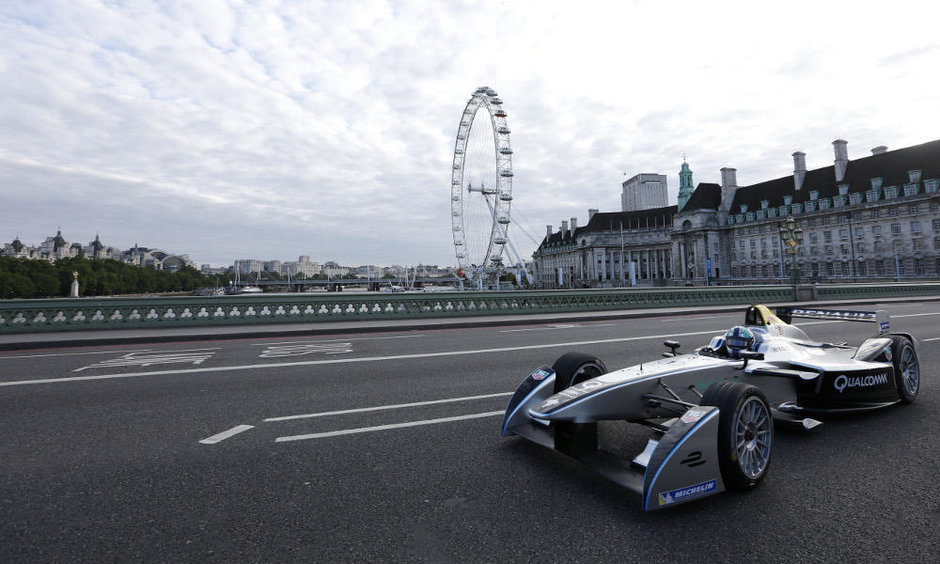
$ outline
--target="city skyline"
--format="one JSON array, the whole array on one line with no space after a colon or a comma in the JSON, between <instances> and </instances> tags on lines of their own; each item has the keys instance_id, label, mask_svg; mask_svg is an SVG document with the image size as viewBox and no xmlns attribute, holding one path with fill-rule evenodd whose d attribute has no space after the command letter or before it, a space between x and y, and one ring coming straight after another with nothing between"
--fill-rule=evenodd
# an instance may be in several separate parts
<instances>
[{"instance_id":1,"label":"city skyline","mask_svg":"<svg viewBox=\"0 0 940 564\"><path fill-rule=\"evenodd\" d=\"M0 7L1 116L0 177L5 202L0 217L8 235L39 242L60 223L72 234L100 232L119 247L140 239L188 254L199 263L232 264L235 259L316 256L343 264L454 264L448 199L452 150L461 110L474 89L485 84L500 92L512 131L514 179L513 219L538 242L548 223L576 215L584 223L587 209L618 210L623 179L648 171L668 175L669 204L675 203L683 152L698 182L718 182L720 167L735 167L742 185L792 175L792 152L805 151L808 168L832 165L831 139L847 139L850 160L863 157L875 146L904 147L937 139L940 99L929 64L940 52L928 12L940 9L916 3L789 3L785 11L751 3L603 4L374 2L250 7L219 2L173 7L127 7L75 1L64 5L28 4ZM526 259L537 246L515 224L509 232Z\"/></svg>"}]
</instances>

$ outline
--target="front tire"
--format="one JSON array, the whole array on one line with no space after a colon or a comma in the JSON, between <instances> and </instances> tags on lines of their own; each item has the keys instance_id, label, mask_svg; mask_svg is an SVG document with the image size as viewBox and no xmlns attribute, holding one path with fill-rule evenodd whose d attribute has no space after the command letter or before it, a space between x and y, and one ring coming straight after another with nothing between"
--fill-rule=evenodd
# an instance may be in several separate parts
<instances>
[{"instance_id":1,"label":"front tire","mask_svg":"<svg viewBox=\"0 0 940 564\"><path fill-rule=\"evenodd\" d=\"M717 446L720 470L725 487L735 490L748 490L757 487L768 473L773 443L773 424L770 407L765 395L759 388L745 383L724 381L713 384L704 393L701 404L720 408Z\"/></svg>"},{"instance_id":2,"label":"front tire","mask_svg":"<svg viewBox=\"0 0 940 564\"><path fill-rule=\"evenodd\" d=\"M570 352L559 357L551 368L555 372L554 393L558 393L570 387L608 372L606 366L601 360L594 356L576 352ZM554 441L556 450L574 457L598 450L597 422L576 423L569 421L552 421L551 426L554 431Z\"/></svg>"},{"instance_id":3,"label":"front tire","mask_svg":"<svg viewBox=\"0 0 940 564\"><path fill-rule=\"evenodd\" d=\"M918 395L920 378L919 362L912 342L907 338L900 336L892 336L891 352L898 395L903 403L912 403Z\"/></svg>"},{"instance_id":4,"label":"front tire","mask_svg":"<svg viewBox=\"0 0 940 564\"><path fill-rule=\"evenodd\" d=\"M608 372L605 364L595 356L577 352L569 352L558 358L551 368L555 373L554 393L558 393L574 385Z\"/></svg>"}]
</instances>

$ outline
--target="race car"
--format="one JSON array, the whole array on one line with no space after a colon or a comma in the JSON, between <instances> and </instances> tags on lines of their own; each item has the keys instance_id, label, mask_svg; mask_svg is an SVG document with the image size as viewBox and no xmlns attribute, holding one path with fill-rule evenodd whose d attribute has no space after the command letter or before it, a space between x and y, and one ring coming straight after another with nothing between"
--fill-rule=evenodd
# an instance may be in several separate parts
<instances>
[{"instance_id":1,"label":"race car","mask_svg":"<svg viewBox=\"0 0 940 564\"><path fill-rule=\"evenodd\" d=\"M644 511L666 508L728 490L748 490L758 486L768 473L773 447L775 426L789 426L809 430L822 424L811 416L872 410L915 401L919 391L920 377L916 338L907 333L890 333L890 322L886 311L853 311L786 307L773 312L764 305L748 306L744 321L690 354L679 354L680 343L666 340L664 358L610 372L602 361L594 356L573 352L562 355L552 366L542 366L529 373L511 397L502 422L502 436L518 435L571 457L640 495ZM598 447L598 421L621 420L650 427L655 435L629 463ZM802 329L791 324L793 318L867 322L875 324L876 334L858 345L812 341Z\"/></svg>"}]
</instances>

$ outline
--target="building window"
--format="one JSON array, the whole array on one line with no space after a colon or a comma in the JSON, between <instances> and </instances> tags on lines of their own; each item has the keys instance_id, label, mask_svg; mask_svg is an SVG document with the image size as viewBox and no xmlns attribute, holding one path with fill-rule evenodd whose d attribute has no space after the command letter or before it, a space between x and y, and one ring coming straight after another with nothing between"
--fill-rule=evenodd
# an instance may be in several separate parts
<instances>
[{"instance_id":1,"label":"building window","mask_svg":"<svg viewBox=\"0 0 940 564\"><path fill-rule=\"evenodd\" d=\"M866 201L869 203L873 203L878 201L879 197L879 190L870 190L866 192Z\"/></svg>"},{"instance_id":2,"label":"building window","mask_svg":"<svg viewBox=\"0 0 940 564\"><path fill-rule=\"evenodd\" d=\"M778 249L774 249L773 252L773 258L779 258L779 253Z\"/></svg>"},{"instance_id":3,"label":"building window","mask_svg":"<svg viewBox=\"0 0 940 564\"><path fill-rule=\"evenodd\" d=\"M859 254L864 253L866 249L866 247L864 243L859 243L855 246Z\"/></svg>"},{"instance_id":4,"label":"building window","mask_svg":"<svg viewBox=\"0 0 940 564\"><path fill-rule=\"evenodd\" d=\"M874 225L876 226L872 226L872 235L875 236L879 236L881 235L882 227L879 225Z\"/></svg>"},{"instance_id":5,"label":"building window","mask_svg":"<svg viewBox=\"0 0 940 564\"><path fill-rule=\"evenodd\" d=\"M824 217L822 220L822 225L830 225L830 219L832 219L828 217Z\"/></svg>"},{"instance_id":6,"label":"building window","mask_svg":"<svg viewBox=\"0 0 940 564\"><path fill-rule=\"evenodd\" d=\"M840 247L841 253L844 255L848 254L849 250L849 246L844 243L840 245Z\"/></svg>"},{"instance_id":7,"label":"building window","mask_svg":"<svg viewBox=\"0 0 940 564\"><path fill-rule=\"evenodd\" d=\"M871 210L870 215L871 219L878 219L880 216L880 210L874 209L876 210Z\"/></svg>"},{"instance_id":8,"label":"building window","mask_svg":"<svg viewBox=\"0 0 940 564\"><path fill-rule=\"evenodd\" d=\"M917 184L904 184L904 196L912 196L917 194L917 190L918 186Z\"/></svg>"},{"instance_id":9,"label":"building window","mask_svg":"<svg viewBox=\"0 0 940 564\"><path fill-rule=\"evenodd\" d=\"M816 225L816 221L815 218L811 218L807 220L806 225L809 227L813 227Z\"/></svg>"},{"instance_id":10,"label":"building window","mask_svg":"<svg viewBox=\"0 0 940 564\"><path fill-rule=\"evenodd\" d=\"M827 276L832 277L834 274L834 265L831 261L826 263L826 268Z\"/></svg>"},{"instance_id":11,"label":"building window","mask_svg":"<svg viewBox=\"0 0 940 564\"><path fill-rule=\"evenodd\" d=\"M865 261L858 261L857 266L857 271L860 276L867 276L867 265Z\"/></svg>"},{"instance_id":12,"label":"building window","mask_svg":"<svg viewBox=\"0 0 940 564\"><path fill-rule=\"evenodd\" d=\"M819 205L821 210L829 209L831 204L831 202L829 198L825 198L821 200L819 200Z\"/></svg>"},{"instance_id":13,"label":"building window","mask_svg":"<svg viewBox=\"0 0 940 564\"><path fill-rule=\"evenodd\" d=\"M833 248L831 245L827 245L825 248L826 252L826 255L832 255L833 253Z\"/></svg>"},{"instance_id":14,"label":"building window","mask_svg":"<svg viewBox=\"0 0 940 564\"><path fill-rule=\"evenodd\" d=\"M918 276L925 276L926 272L924 260L920 258L915 259L915 271Z\"/></svg>"},{"instance_id":15,"label":"building window","mask_svg":"<svg viewBox=\"0 0 940 564\"><path fill-rule=\"evenodd\" d=\"M814 244L817 243L818 239L818 233L816 232L810 232L809 235L809 239L810 243Z\"/></svg>"},{"instance_id":16,"label":"building window","mask_svg":"<svg viewBox=\"0 0 940 564\"><path fill-rule=\"evenodd\" d=\"M818 199L818 194L820 193L816 190L812 190L814 191L810 191L810 200L814 201Z\"/></svg>"},{"instance_id":17,"label":"building window","mask_svg":"<svg viewBox=\"0 0 940 564\"><path fill-rule=\"evenodd\" d=\"M875 262L875 266L876 276L885 276L885 268L884 261L882 260L876 260Z\"/></svg>"},{"instance_id":18,"label":"building window","mask_svg":"<svg viewBox=\"0 0 940 564\"><path fill-rule=\"evenodd\" d=\"M919 208L918 204L912 204L909 209L909 213L912 215L915 215L919 213Z\"/></svg>"},{"instance_id":19,"label":"building window","mask_svg":"<svg viewBox=\"0 0 940 564\"><path fill-rule=\"evenodd\" d=\"M921 225L919 221L914 221L910 222L910 228L912 233L920 233L921 231Z\"/></svg>"},{"instance_id":20,"label":"building window","mask_svg":"<svg viewBox=\"0 0 940 564\"><path fill-rule=\"evenodd\" d=\"M816 202L814 201L808 201L806 202L805 203L805 208L806 212L811 212L815 210L815 206Z\"/></svg>"},{"instance_id":21,"label":"building window","mask_svg":"<svg viewBox=\"0 0 940 564\"><path fill-rule=\"evenodd\" d=\"M791 206L793 215L794 214L798 214L802 213L803 209L803 205L798 203L799 204L794 204Z\"/></svg>"},{"instance_id":22,"label":"building window","mask_svg":"<svg viewBox=\"0 0 940 564\"><path fill-rule=\"evenodd\" d=\"M889 216L892 217L896 217L899 215L899 211L898 208L891 208L889 211Z\"/></svg>"},{"instance_id":23,"label":"building window","mask_svg":"<svg viewBox=\"0 0 940 564\"><path fill-rule=\"evenodd\" d=\"M832 240L832 235L831 231L825 231L823 234L825 243L830 243Z\"/></svg>"},{"instance_id":24,"label":"building window","mask_svg":"<svg viewBox=\"0 0 940 564\"><path fill-rule=\"evenodd\" d=\"M898 190L897 186L892 186L885 188L885 199L891 199L896 198L898 194Z\"/></svg>"},{"instance_id":25,"label":"building window","mask_svg":"<svg viewBox=\"0 0 940 564\"><path fill-rule=\"evenodd\" d=\"M940 187L940 180L936 179L933 179L925 181L925 193L934 193L938 191L938 187Z\"/></svg>"},{"instance_id":26,"label":"building window","mask_svg":"<svg viewBox=\"0 0 940 564\"><path fill-rule=\"evenodd\" d=\"M901 227L899 223L895 223L891 224L891 231L893 235L899 235L901 232Z\"/></svg>"},{"instance_id":27,"label":"building window","mask_svg":"<svg viewBox=\"0 0 940 564\"><path fill-rule=\"evenodd\" d=\"M914 183L919 183L921 179L921 170L914 170L912 171L908 171L909 182Z\"/></svg>"},{"instance_id":28,"label":"building window","mask_svg":"<svg viewBox=\"0 0 940 564\"><path fill-rule=\"evenodd\" d=\"M862 197L860 193L854 193L849 196L849 201L851 205L858 205L861 203L861 199Z\"/></svg>"},{"instance_id":29,"label":"building window","mask_svg":"<svg viewBox=\"0 0 940 564\"><path fill-rule=\"evenodd\" d=\"M839 236L840 240L844 240L848 239L848 230L844 228L840 229L839 230Z\"/></svg>"},{"instance_id":30,"label":"building window","mask_svg":"<svg viewBox=\"0 0 940 564\"><path fill-rule=\"evenodd\" d=\"M882 177L873 177L875 178L871 178L871 186L872 190L879 190L882 186L883 181Z\"/></svg>"},{"instance_id":31,"label":"building window","mask_svg":"<svg viewBox=\"0 0 940 564\"><path fill-rule=\"evenodd\" d=\"M916 251L925 249L924 248L924 244L923 239L916 238L918 239L913 239L913 249Z\"/></svg>"},{"instance_id":32,"label":"building window","mask_svg":"<svg viewBox=\"0 0 940 564\"><path fill-rule=\"evenodd\" d=\"M855 237L858 239L862 239L864 236L864 227L856 227L855 230Z\"/></svg>"},{"instance_id":33,"label":"building window","mask_svg":"<svg viewBox=\"0 0 940 564\"><path fill-rule=\"evenodd\" d=\"M814 256L818 256L818 248L814 246L812 247L811 248L811 255Z\"/></svg>"}]
</instances>

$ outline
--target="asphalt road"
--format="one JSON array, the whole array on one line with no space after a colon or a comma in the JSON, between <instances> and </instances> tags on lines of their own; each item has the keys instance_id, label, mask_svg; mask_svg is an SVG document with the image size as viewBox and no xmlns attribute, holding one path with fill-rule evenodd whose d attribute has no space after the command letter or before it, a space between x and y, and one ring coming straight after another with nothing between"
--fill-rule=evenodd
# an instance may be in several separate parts
<instances>
[{"instance_id":1,"label":"asphalt road","mask_svg":"<svg viewBox=\"0 0 940 564\"><path fill-rule=\"evenodd\" d=\"M0 353L0 562L130 561L309 562L468 562L519 561L612 562L739 561L940 562L940 445L940 303L891 303L892 328L921 338L922 393L916 403L866 415L831 419L812 433L778 432L770 474L756 492L723 494L665 511L643 513L637 497L557 454L519 439L499 437L500 415L512 391L529 371L571 349L595 353L613 369L659 357L664 338L676 338L690 349L741 320L743 314L714 314L530 326L477 328L83 348ZM857 343L872 331L867 324L813 321L802 324L811 337ZM604 424L610 448L632 454L646 442L647 430L629 425Z\"/></svg>"}]
</instances>

